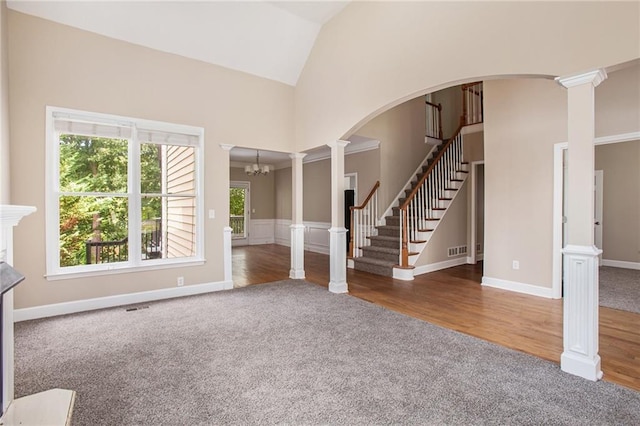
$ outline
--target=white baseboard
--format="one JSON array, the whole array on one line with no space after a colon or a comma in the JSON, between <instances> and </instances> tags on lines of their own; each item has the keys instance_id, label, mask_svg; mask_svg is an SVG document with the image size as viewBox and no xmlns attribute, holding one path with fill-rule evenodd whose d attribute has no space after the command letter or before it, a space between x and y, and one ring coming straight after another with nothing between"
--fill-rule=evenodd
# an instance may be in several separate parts
<instances>
[{"instance_id":1,"label":"white baseboard","mask_svg":"<svg viewBox=\"0 0 640 426\"><path fill-rule=\"evenodd\" d=\"M491 287L516 292L546 298L553 298L552 288L548 287L544 287L523 283L505 280L483 276L482 281L483 286Z\"/></svg>"},{"instance_id":2,"label":"white baseboard","mask_svg":"<svg viewBox=\"0 0 640 426\"><path fill-rule=\"evenodd\" d=\"M233 281L220 281L215 282L168 288L134 293L117 295L67 302L14 310L14 322L17 322L74 313L119 306L172 298L206 293L224 290L233 289Z\"/></svg>"},{"instance_id":3,"label":"white baseboard","mask_svg":"<svg viewBox=\"0 0 640 426\"><path fill-rule=\"evenodd\" d=\"M469 263L466 256L453 259L420 266L415 266L413 273L414 276L436 271L452 267L458 266Z\"/></svg>"},{"instance_id":4,"label":"white baseboard","mask_svg":"<svg viewBox=\"0 0 640 426\"><path fill-rule=\"evenodd\" d=\"M602 262L602 266L616 267L621 268L637 270L640 270L640 262L633 262L623 261L611 260L603 259Z\"/></svg>"}]
</instances>

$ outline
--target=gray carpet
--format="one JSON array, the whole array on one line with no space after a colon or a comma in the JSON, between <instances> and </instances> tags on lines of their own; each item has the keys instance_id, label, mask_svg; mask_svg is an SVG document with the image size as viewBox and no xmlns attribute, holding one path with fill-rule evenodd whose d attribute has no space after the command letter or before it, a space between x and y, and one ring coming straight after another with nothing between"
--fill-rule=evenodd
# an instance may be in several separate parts
<instances>
[{"instance_id":1,"label":"gray carpet","mask_svg":"<svg viewBox=\"0 0 640 426\"><path fill-rule=\"evenodd\" d=\"M601 424L640 425L640 393L605 382L592 382L562 373L555 364L413 319L346 295L330 294L325 288L300 281L284 281L211 294L151 303L148 308L130 312L117 308L16 324L16 387L17 397L56 387L78 391L73 425L351 424L453 424L566 424L570 425Z\"/></svg>"},{"instance_id":2,"label":"gray carpet","mask_svg":"<svg viewBox=\"0 0 640 426\"><path fill-rule=\"evenodd\" d=\"M600 279L599 296L600 306L602 306L636 313L640 313L640 270L625 269L621 268L603 266L599 268L599 281Z\"/></svg>"}]
</instances>

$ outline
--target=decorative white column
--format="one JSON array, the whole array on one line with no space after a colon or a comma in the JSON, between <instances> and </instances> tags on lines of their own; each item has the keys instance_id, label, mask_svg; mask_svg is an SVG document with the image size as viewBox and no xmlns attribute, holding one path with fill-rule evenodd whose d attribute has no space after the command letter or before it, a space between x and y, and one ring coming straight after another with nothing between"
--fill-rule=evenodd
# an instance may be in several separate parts
<instances>
[{"instance_id":1,"label":"decorative white column","mask_svg":"<svg viewBox=\"0 0 640 426\"><path fill-rule=\"evenodd\" d=\"M2 345L3 349L2 358L3 363L2 368L3 374L2 387L3 403L2 412L6 411L9 404L14 398L14 336L13 305L14 301L13 294L13 290L10 290L2 296L3 315L2 320ZM28 206L0 205L0 260L5 261L8 265L13 265L13 227L17 226L22 218L36 211L36 207Z\"/></svg>"},{"instance_id":2,"label":"decorative white column","mask_svg":"<svg viewBox=\"0 0 640 426\"><path fill-rule=\"evenodd\" d=\"M223 228L223 252L224 274L224 289L232 289L234 286L232 276L232 228L228 226Z\"/></svg>"},{"instance_id":3,"label":"decorative white column","mask_svg":"<svg viewBox=\"0 0 640 426\"><path fill-rule=\"evenodd\" d=\"M226 214L227 225L223 229L223 258L224 280L224 289L233 289L232 268L232 228L228 225L229 213L227 209ZM220 148L226 152L227 156L227 160L229 160L229 156L230 150L234 148L236 145L226 144L219 144ZM228 210L229 202L228 198L226 204ZM229 186L229 181L227 178L227 189ZM230 166L229 161L227 161L228 167Z\"/></svg>"},{"instance_id":4,"label":"decorative white column","mask_svg":"<svg viewBox=\"0 0 640 426\"><path fill-rule=\"evenodd\" d=\"M603 69L573 76L556 78L560 84L568 89L568 189L566 195L568 203L567 212L568 241L563 250L564 262L564 309L563 332L564 349L561 359L561 370L594 381L602 379L601 360L598 354L599 304L598 256L601 252L594 244L594 186L595 154L594 150L595 126L595 87L608 77Z\"/></svg>"},{"instance_id":5,"label":"decorative white column","mask_svg":"<svg viewBox=\"0 0 640 426\"><path fill-rule=\"evenodd\" d=\"M336 293L348 293L348 285L346 280L347 270L346 229L344 225L344 150L349 141L338 140L327 144L331 149L331 228L329 229L330 235L330 274L329 291Z\"/></svg>"},{"instance_id":6,"label":"decorative white column","mask_svg":"<svg viewBox=\"0 0 640 426\"><path fill-rule=\"evenodd\" d=\"M291 237L291 260L290 279L305 279L304 260L304 233L305 227L303 223L303 158L307 155L302 153L295 153L290 155L292 162L292 212Z\"/></svg>"}]
</instances>

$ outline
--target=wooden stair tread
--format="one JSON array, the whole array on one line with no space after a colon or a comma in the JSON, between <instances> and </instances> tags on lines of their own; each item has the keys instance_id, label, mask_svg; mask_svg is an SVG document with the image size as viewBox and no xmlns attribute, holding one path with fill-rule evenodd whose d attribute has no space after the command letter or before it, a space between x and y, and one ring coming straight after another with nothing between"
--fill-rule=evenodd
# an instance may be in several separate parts
<instances>
[{"instance_id":1,"label":"wooden stair tread","mask_svg":"<svg viewBox=\"0 0 640 426\"><path fill-rule=\"evenodd\" d=\"M451 181L456 182L462 182L465 180L459 179L451 179Z\"/></svg>"},{"instance_id":2,"label":"wooden stair tread","mask_svg":"<svg viewBox=\"0 0 640 426\"><path fill-rule=\"evenodd\" d=\"M373 251L381 253L394 254L399 254L400 251L399 248L380 247L372 246L368 246L360 248L364 251Z\"/></svg>"},{"instance_id":3,"label":"wooden stair tread","mask_svg":"<svg viewBox=\"0 0 640 426\"><path fill-rule=\"evenodd\" d=\"M398 237L388 236L369 236L366 238L373 240L378 240L393 241L397 241L398 239Z\"/></svg>"},{"instance_id":4,"label":"wooden stair tread","mask_svg":"<svg viewBox=\"0 0 640 426\"><path fill-rule=\"evenodd\" d=\"M441 211L447 210L447 208L441 207L435 207L433 208L432 209L432 210Z\"/></svg>"},{"instance_id":5,"label":"wooden stair tread","mask_svg":"<svg viewBox=\"0 0 640 426\"><path fill-rule=\"evenodd\" d=\"M354 262L359 262L366 263L374 265L389 267L393 267L394 263L393 261L387 261L380 259L371 258L363 257L359 257L354 259Z\"/></svg>"},{"instance_id":6,"label":"wooden stair tread","mask_svg":"<svg viewBox=\"0 0 640 426\"><path fill-rule=\"evenodd\" d=\"M410 243L419 244L425 243L428 241L424 240L410 240Z\"/></svg>"},{"instance_id":7,"label":"wooden stair tread","mask_svg":"<svg viewBox=\"0 0 640 426\"><path fill-rule=\"evenodd\" d=\"M449 201L453 200L453 198L447 197L442 197L438 199L441 201Z\"/></svg>"},{"instance_id":8,"label":"wooden stair tread","mask_svg":"<svg viewBox=\"0 0 640 426\"><path fill-rule=\"evenodd\" d=\"M456 172L461 173L469 173L468 171L464 170L456 170Z\"/></svg>"},{"instance_id":9,"label":"wooden stair tread","mask_svg":"<svg viewBox=\"0 0 640 426\"><path fill-rule=\"evenodd\" d=\"M435 230L433 229L428 228L424 229L418 229L418 232L432 232Z\"/></svg>"},{"instance_id":10,"label":"wooden stair tread","mask_svg":"<svg viewBox=\"0 0 640 426\"><path fill-rule=\"evenodd\" d=\"M445 190L450 191L458 191L458 188L445 188Z\"/></svg>"}]
</instances>

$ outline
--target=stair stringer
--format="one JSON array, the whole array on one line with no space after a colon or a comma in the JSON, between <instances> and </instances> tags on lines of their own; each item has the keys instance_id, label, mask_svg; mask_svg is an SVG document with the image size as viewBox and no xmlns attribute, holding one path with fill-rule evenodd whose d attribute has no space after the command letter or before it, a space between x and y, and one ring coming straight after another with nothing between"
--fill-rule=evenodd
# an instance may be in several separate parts
<instances>
[{"instance_id":1,"label":"stair stringer","mask_svg":"<svg viewBox=\"0 0 640 426\"><path fill-rule=\"evenodd\" d=\"M448 182L448 187L456 187L457 191L448 191L451 199L447 201L440 201L440 205L446 209L439 214L440 220L433 221L429 221L431 231L427 232L418 232L417 238L426 242L422 243L409 243L409 250L412 254L409 257L409 265L414 266L420 256L428 246L433 236L437 231L440 224L449 211L449 207L455 202L463 186L468 181L468 173L457 172L455 177L463 182ZM405 268L393 267L393 278L403 280L414 280L414 268ZM466 169L469 165L461 165Z\"/></svg>"}]
</instances>

